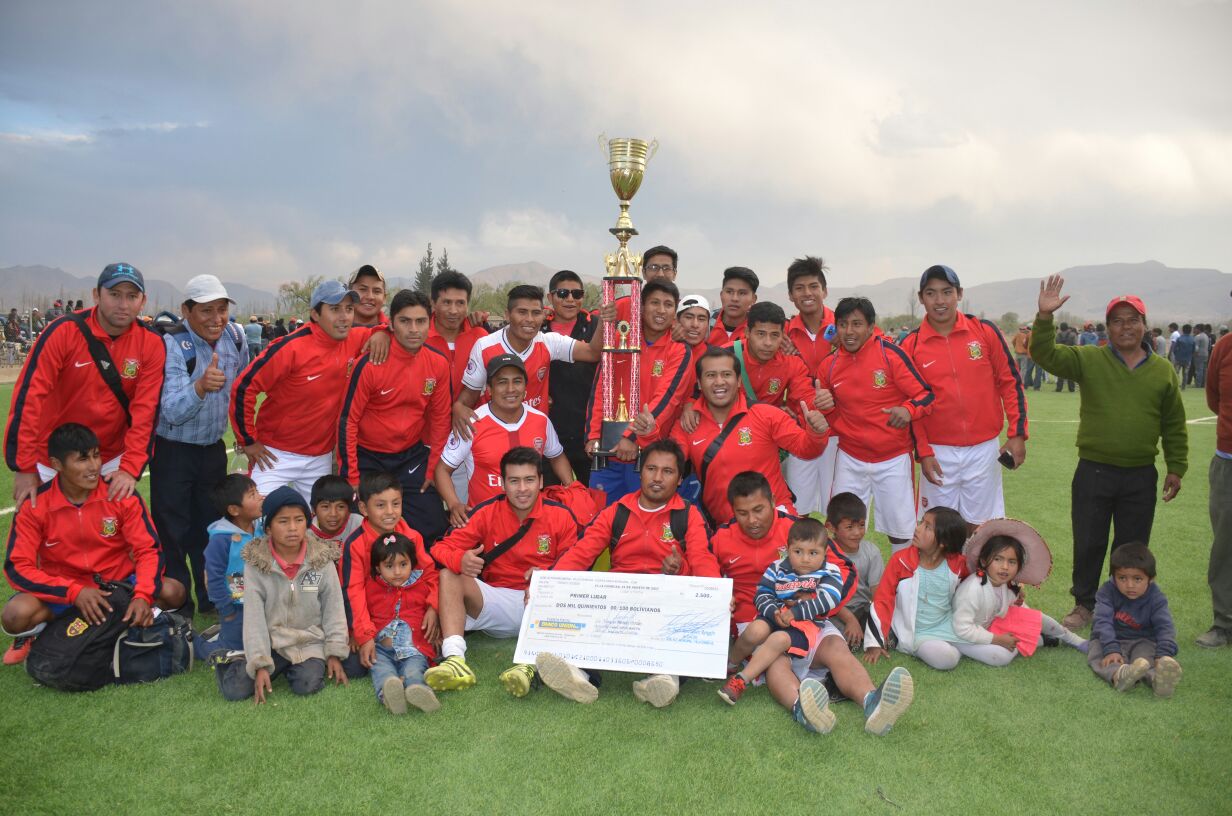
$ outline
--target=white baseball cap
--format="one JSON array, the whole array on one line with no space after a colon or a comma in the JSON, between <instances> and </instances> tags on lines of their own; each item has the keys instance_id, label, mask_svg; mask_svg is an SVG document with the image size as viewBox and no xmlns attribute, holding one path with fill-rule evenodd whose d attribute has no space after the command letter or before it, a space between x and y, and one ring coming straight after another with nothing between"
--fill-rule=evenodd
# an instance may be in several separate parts
<instances>
[{"instance_id":1,"label":"white baseball cap","mask_svg":"<svg viewBox=\"0 0 1232 816\"><path fill-rule=\"evenodd\" d=\"M229 296L224 286L216 276L204 274L193 277L188 281L184 296L186 301L190 300L196 303L207 303L222 299L228 300L231 304L235 304L234 300Z\"/></svg>"},{"instance_id":2,"label":"white baseball cap","mask_svg":"<svg viewBox=\"0 0 1232 816\"><path fill-rule=\"evenodd\" d=\"M687 295L680 300L677 309L677 315L690 308L699 307L704 309L709 316L711 310L708 301L702 295Z\"/></svg>"}]
</instances>

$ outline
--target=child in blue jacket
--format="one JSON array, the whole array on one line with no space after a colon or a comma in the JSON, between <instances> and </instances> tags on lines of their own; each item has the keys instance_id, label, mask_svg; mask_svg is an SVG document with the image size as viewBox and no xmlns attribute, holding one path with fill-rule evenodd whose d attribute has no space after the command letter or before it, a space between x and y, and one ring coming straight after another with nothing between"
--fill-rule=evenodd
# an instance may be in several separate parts
<instances>
[{"instance_id":1,"label":"child in blue jacket","mask_svg":"<svg viewBox=\"0 0 1232 816\"><path fill-rule=\"evenodd\" d=\"M211 642L198 642L198 656L204 659L216 651L243 652L243 613L244 563L240 555L242 547L255 537L261 535L262 497L252 479L245 475L232 473L225 477L215 490L215 503L224 516L208 526L209 539L204 552L208 597L216 607L219 617L219 630L216 639Z\"/></svg>"}]
</instances>

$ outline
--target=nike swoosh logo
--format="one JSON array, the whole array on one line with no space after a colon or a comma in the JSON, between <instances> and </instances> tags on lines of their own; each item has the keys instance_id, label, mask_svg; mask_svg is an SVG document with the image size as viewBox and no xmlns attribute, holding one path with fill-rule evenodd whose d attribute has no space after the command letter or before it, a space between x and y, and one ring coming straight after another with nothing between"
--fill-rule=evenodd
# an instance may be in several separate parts
<instances>
[{"instance_id":1,"label":"nike swoosh logo","mask_svg":"<svg viewBox=\"0 0 1232 816\"><path fill-rule=\"evenodd\" d=\"M932 365L932 364L937 361L933 360L935 361L930 361L922 364L921 366L922 368L926 368Z\"/></svg>"},{"instance_id":2,"label":"nike swoosh logo","mask_svg":"<svg viewBox=\"0 0 1232 816\"><path fill-rule=\"evenodd\" d=\"M416 465L415 467L411 468L407 471L408 475L410 475L417 471L419 469L420 465Z\"/></svg>"},{"instance_id":3,"label":"nike swoosh logo","mask_svg":"<svg viewBox=\"0 0 1232 816\"><path fill-rule=\"evenodd\" d=\"M55 546L60 542L47 542L46 541L45 546L49 548Z\"/></svg>"},{"instance_id":4,"label":"nike swoosh logo","mask_svg":"<svg viewBox=\"0 0 1232 816\"><path fill-rule=\"evenodd\" d=\"M842 381L838 381L833 383L832 383L830 387L832 389L836 388L840 385Z\"/></svg>"},{"instance_id":5,"label":"nike swoosh logo","mask_svg":"<svg viewBox=\"0 0 1232 816\"><path fill-rule=\"evenodd\" d=\"M321 375L319 374L317 375L311 375L306 377L307 381L312 381L320 377Z\"/></svg>"},{"instance_id":6,"label":"nike swoosh logo","mask_svg":"<svg viewBox=\"0 0 1232 816\"><path fill-rule=\"evenodd\" d=\"M75 362L75 367L79 367L78 368L87 366L91 364L88 360L87 362Z\"/></svg>"},{"instance_id":7,"label":"nike swoosh logo","mask_svg":"<svg viewBox=\"0 0 1232 816\"><path fill-rule=\"evenodd\" d=\"M729 559L728 564L733 564L742 558L738 556L738 557L733 558Z\"/></svg>"},{"instance_id":8,"label":"nike swoosh logo","mask_svg":"<svg viewBox=\"0 0 1232 816\"><path fill-rule=\"evenodd\" d=\"M380 395L385 395L392 392L397 389L394 388L390 388L392 389L383 389L380 391Z\"/></svg>"},{"instance_id":9,"label":"nike swoosh logo","mask_svg":"<svg viewBox=\"0 0 1232 816\"><path fill-rule=\"evenodd\" d=\"M707 440L701 439L700 440L696 440L692 441L691 445L695 446L702 443L706 441Z\"/></svg>"}]
</instances>

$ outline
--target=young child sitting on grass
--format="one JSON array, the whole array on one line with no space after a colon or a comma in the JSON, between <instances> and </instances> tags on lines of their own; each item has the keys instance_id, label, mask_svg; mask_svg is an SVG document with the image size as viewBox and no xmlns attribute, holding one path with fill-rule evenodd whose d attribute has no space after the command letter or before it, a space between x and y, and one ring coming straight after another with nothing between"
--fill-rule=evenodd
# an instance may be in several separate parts
<instances>
[{"instance_id":1,"label":"young child sitting on grass","mask_svg":"<svg viewBox=\"0 0 1232 816\"><path fill-rule=\"evenodd\" d=\"M996 534L987 536L976 552L974 547L966 547L977 557L968 559L968 568L975 566L976 572L966 578L955 593L953 623L955 633L970 645L963 651L964 655L991 666L1005 666L1017 655L1018 639L1009 632L994 633L988 630L995 620L1005 617L1010 607L1020 600L1020 587L1014 580L1028 564L1026 550L1021 540L1011 535ZM1086 640L1071 632L1049 616L1041 614L1041 635L1056 639L1081 651L1086 651ZM985 524L1005 523L1011 520L994 520Z\"/></svg>"},{"instance_id":2,"label":"young child sitting on grass","mask_svg":"<svg viewBox=\"0 0 1232 816\"><path fill-rule=\"evenodd\" d=\"M871 665L886 655L894 639L898 650L918 658L935 669L948 670L956 667L962 655L970 651L971 645L961 641L953 630L953 593L968 571L962 548L967 536L967 523L957 512L949 508L938 507L927 510L918 523L909 547L892 554L883 577L874 596L864 643L864 660Z\"/></svg>"},{"instance_id":3,"label":"young child sitting on grass","mask_svg":"<svg viewBox=\"0 0 1232 816\"><path fill-rule=\"evenodd\" d=\"M844 594L843 577L838 567L826 561L827 539L824 526L813 518L802 518L793 523L788 533L787 557L771 564L766 570L758 586L754 601L758 614L732 646L729 662L735 665L748 656L747 665L731 677L718 693L729 705L735 705L749 684L756 680L781 656L803 657L812 654L822 635L823 627L830 625L826 619L841 602Z\"/></svg>"},{"instance_id":4,"label":"young child sitting on grass","mask_svg":"<svg viewBox=\"0 0 1232 816\"><path fill-rule=\"evenodd\" d=\"M317 479L312 488L310 502L313 514L310 530L321 540L337 544L341 551L349 537L363 524L363 516L351 510L355 492L347 480L341 476L329 474Z\"/></svg>"},{"instance_id":5,"label":"young child sitting on grass","mask_svg":"<svg viewBox=\"0 0 1232 816\"><path fill-rule=\"evenodd\" d=\"M218 611L219 629L216 639L198 641L198 657L208 658L214 651L243 652L243 611L244 565L242 550L254 537L261 535L262 500L254 481L244 474L233 473L226 476L214 490L215 503L223 516L208 526L209 539L204 554L208 597Z\"/></svg>"},{"instance_id":6,"label":"young child sitting on grass","mask_svg":"<svg viewBox=\"0 0 1232 816\"><path fill-rule=\"evenodd\" d=\"M1113 550L1110 560L1112 577L1097 591L1091 638L1088 645L1088 663L1094 672L1119 691L1128 691L1143 679L1152 685L1155 695L1164 698L1171 697L1183 671L1175 658L1178 651L1175 628L1166 597L1156 582L1156 561L1146 544L1128 543Z\"/></svg>"},{"instance_id":7,"label":"young child sitting on grass","mask_svg":"<svg viewBox=\"0 0 1232 816\"><path fill-rule=\"evenodd\" d=\"M858 581L855 596L834 615L844 626L844 635L853 652L861 647L872 598L884 571L884 562L879 548L872 542L864 538L866 531L867 506L855 493L845 492L833 495L827 506L826 530L839 548L852 562L857 574Z\"/></svg>"},{"instance_id":8,"label":"young child sitting on grass","mask_svg":"<svg viewBox=\"0 0 1232 816\"><path fill-rule=\"evenodd\" d=\"M321 691L327 677L345 685L347 681L341 661L348 654L346 621L342 600L342 591L334 564L337 548L308 533L309 507L300 493L288 485L274 490L263 502L265 536L251 540L244 548L244 612L243 633L245 661L232 661L218 667L220 688L225 699L233 701L255 697L256 703L263 703L272 690L272 680L285 673L293 693L306 696Z\"/></svg>"},{"instance_id":9,"label":"young child sitting on grass","mask_svg":"<svg viewBox=\"0 0 1232 816\"><path fill-rule=\"evenodd\" d=\"M423 637L422 624L426 611L437 604L437 570L425 571L417 561L416 547L409 538L397 532L377 538L370 550L371 570L366 584L367 610L374 627L379 628L375 638L361 645L359 653L363 661L371 666L371 676L378 700L393 714L404 714L409 704L425 712L437 711L440 705L434 693L424 682L424 672L436 655L435 647Z\"/></svg>"}]
</instances>

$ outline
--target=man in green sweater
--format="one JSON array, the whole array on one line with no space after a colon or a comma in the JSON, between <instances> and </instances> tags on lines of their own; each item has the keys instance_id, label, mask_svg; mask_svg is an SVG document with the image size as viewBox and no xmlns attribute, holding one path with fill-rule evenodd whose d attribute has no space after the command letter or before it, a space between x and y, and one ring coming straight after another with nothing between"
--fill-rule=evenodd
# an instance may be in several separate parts
<instances>
[{"instance_id":1,"label":"man in green sweater","mask_svg":"<svg viewBox=\"0 0 1232 816\"><path fill-rule=\"evenodd\" d=\"M1053 315L1070 297L1060 294L1065 281L1057 274L1042 281L1030 347L1031 356L1039 367L1059 377L1076 381L1080 386L1080 417L1076 443L1080 459L1071 486L1071 516L1074 553L1071 591L1077 604L1061 623L1069 629L1079 629L1089 624L1108 546L1109 527L1116 524L1112 549L1133 541L1149 544L1159 475L1154 465L1161 437L1167 471L1162 496L1165 503L1176 496L1187 468L1187 430L1177 377L1169 361L1155 354L1146 342L1146 308L1137 296L1115 297L1107 306L1108 346L1057 346Z\"/></svg>"}]
</instances>

